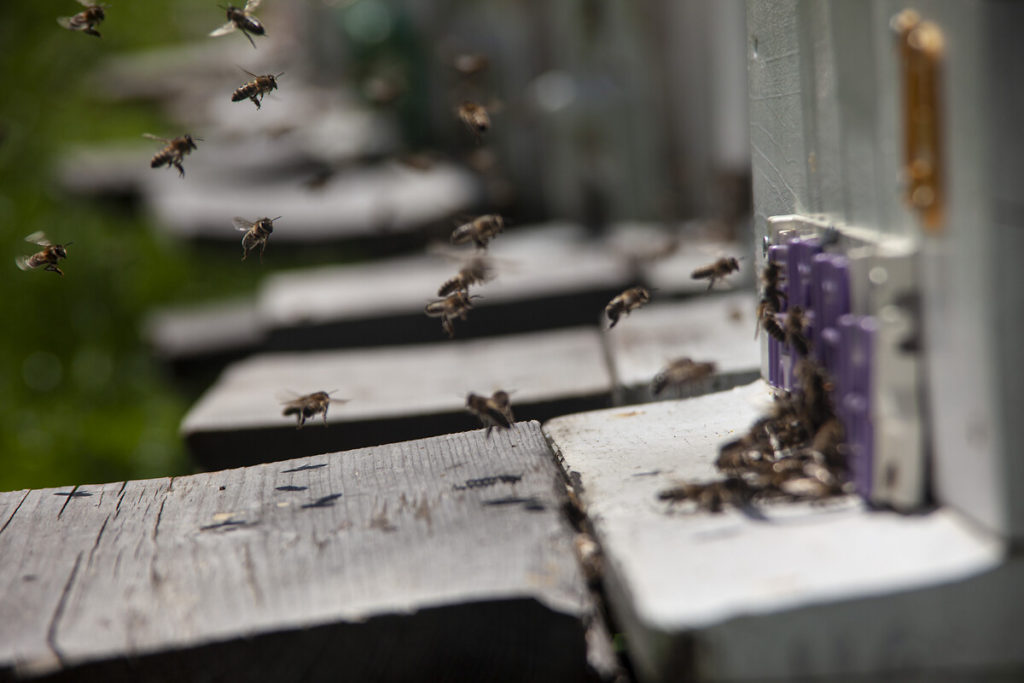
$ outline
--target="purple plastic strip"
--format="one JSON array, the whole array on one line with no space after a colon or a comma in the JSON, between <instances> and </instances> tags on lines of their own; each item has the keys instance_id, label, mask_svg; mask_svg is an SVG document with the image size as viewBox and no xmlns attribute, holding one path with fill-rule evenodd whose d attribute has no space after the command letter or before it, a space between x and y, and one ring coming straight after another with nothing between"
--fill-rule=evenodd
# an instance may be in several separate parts
<instances>
[{"instance_id":1,"label":"purple plastic strip","mask_svg":"<svg viewBox=\"0 0 1024 683\"><path fill-rule=\"evenodd\" d=\"M857 490L862 496L869 497L872 489L873 446L873 427L871 417L871 377L873 341L877 330L877 322L873 317L848 314L839 317L838 326L840 337L839 367L835 377L835 391L834 398L837 410L846 430L846 439L849 450L851 474Z\"/></svg>"},{"instance_id":2,"label":"purple plastic strip","mask_svg":"<svg viewBox=\"0 0 1024 683\"><path fill-rule=\"evenodd\" d=\"M785 385L785 374L783 370L782 345L772 337L768 335L768 383L774 387L788 389ZM783 274L787 271L788 245L774 245L769 247L768 254L768 260L782 265ZM785 293L788 289L788 282L784 281L780 285L780 289ZM786 310L786 300L782 301L782 309Z\"/></svg>"}]
</instances>

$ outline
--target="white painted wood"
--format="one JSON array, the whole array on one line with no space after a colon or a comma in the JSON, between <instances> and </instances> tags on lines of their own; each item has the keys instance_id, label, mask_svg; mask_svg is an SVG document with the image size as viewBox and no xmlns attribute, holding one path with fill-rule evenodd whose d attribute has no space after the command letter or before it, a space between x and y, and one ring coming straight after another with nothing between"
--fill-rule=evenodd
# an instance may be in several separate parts
<instances>
[{"instance_id":1,"label":"white painted wood","mask_svg":"<svg viewBox=\"0 0 1024 683\"><path fill-rule=\"evenodd\" d=\"M980 534L949 509L913 516L871 511L854 498L817 505L777 504L761 507L758 516L731 509L719 514L689 512L658 500L657 493L678 481L717 478L713 463L721 443L739 437L769 404L768 386L760 382L733 390L685 400L624 407L555 418L543 428L573 481L604 552L609 601L632 646L631 654L645 680L672 680L685 672L730 680L878 672L885 653L869 648L856 663L837 657L813 657L814 666L786 648L789 641L811 637L815 625L788 621L788 614L815 605L821 607L926 588L979 575L998 566L1003 548L994 538ZM866 618L841 630L848 647L855 648L871 634L872 622ZM740 617L764 620L754 641L732 634L729 624ZM928 671L954 660L933 651L930 660L914 659L911 666ZM913 618L904 639L930 638L934 628ZM878 618L896 617L882 606ZM1021 614L1020 604L1009 613Z\"/></svg>"},{"instance_id":2,"label":"white painted wood","mask_svg":"<svg viewBox=\"0 0 1024 683\"><path fill-rule=\"evenodd\" d=\"M144 323L143 334L157 356L165 360L181 360L220 353L239 353L258 344L263 335L254 300L249 298L217 301L207 304L159 309L149 314Z\"/></svg>"},{"instance_id":3,"label":"white painted wood","mask_svg":"<svg viewBox=\"0 0 1024 683\"><path fill-rule=\"evenodd\" d=\"M617 388L628 401L645 401L691 395L690 391L703 393L714 388L728 388L731 378L741 378L744 383L752 381L760 373L760 345L753 337L756 303L754 295L748 292L736 292L661 304L653 303L631 315L614 328L604 331L603 338L608 350ZM649 389L652 380L672 359L687 356L697 362L715 362L717 366L715 376L695 383L690 387L667 388L656 398Z\"/></svg>"},{"instance_id":4,"label":"white painted wood","mask_svg":"<svg viewBox=\"0 0 1024 683\"><path fill-rule=\"evenodd\" d=\"M269 278L260 295L260 315L271 327L282 328L298 324L321 324L346 319L398 313L420 315L426 303L437 298L438 287L458 271L460 262L437 255L422 254L369 263L312 269L274 275ZM470 289L472 294L483 297L474 303L474 311L493 304L629 286L629 275L625 261L588 240L581 227L563 222L537 226L509 228L491 242L487 251L496 261L497 275L493 281ZM476 252L472 247L454 252L469 257ZM592 317L596 321L602 311L595 309Z\"/></svg>"}]
</instances>

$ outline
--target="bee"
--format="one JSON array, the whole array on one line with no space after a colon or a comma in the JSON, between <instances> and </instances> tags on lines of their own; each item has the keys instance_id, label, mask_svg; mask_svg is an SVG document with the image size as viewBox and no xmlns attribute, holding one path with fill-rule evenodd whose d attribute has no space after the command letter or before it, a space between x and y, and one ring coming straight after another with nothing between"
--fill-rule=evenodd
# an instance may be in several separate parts
<instances>
[{"instance_id":1,"label":"bee","mask_svg":"<svg viewBox=\"0 0 1024 683\"><path fill-rule=\"evenodd\" d=\"M438 291L438 296L446 296L457 291L467 292L470 285L486 282L493 278L494 269L490 260L482 256L476 256L466 262L454 277L442 284Z\"/></svg>"},{"instance_id":2,"label":"bee","mask_svg":"<svg viewBox=\"0 0 1024 683\"><path fill-rule=\"evenodd\" d=\"M757 336L757 329L763 327L768 334L779 341L785 343L786 339L786 335L785 331L779 323L776 317L776 313L763 299L758 308L758 322L759 326L755 331L755 339Z\"/></svg>"},{"instance_id":3,"label":"bee","mask_svg":"<svg viewBox=\"0 0 1024 683\"><path fill-rule=\"evenodd\" d=\"M761 302L775 312L781 311L783 300L787 299L786 293L782 291L781 287L782 275L782 268L780 264L776 262L769 262L764 267L761 274L762 288Z\"/></svg>"},{"instance_id":4,"label":"bee","mask_svg":"<svg viewBox=\"0 0 1024 683\"><path fill-rule=\"evenodd\" d=\"M830 399L830 393L833 387L824 368L808 358L803 358L796 364L795 373L800 383L801 414L812 434L816 434L818 430L835 416L834 408Z\"/></svg>"},{"instance_id":5,"label":"bee","mask_svg":"<svg viewBox=\"0 0 1024 683\"><path fill-rule=\"evenodd\" d=\"M258 110L261 108L261 103L263 96L273 90L277 90L277 78L283 75L283 72L275 75L269 74L258 76L243 69L243 71L254 79L246 83L235 90L232 95L232 101L236 102L244 100L248 98L255 104Z\"/></svg>"},{"instance_id":6,"label":"bee","mask_svg":"<svg viewBox=\"0 0 1024 683\"><path fill-rule=\"evenodd\" d=\"M478 143L482 134L487 132L492 124L486 107L471 101L466 100L456 109L456 113L459 119L474 136Z\"/></svg>"},{"instance_id":7,"label":"bee","mask_svg":"<svg viewBox=\"0 0 1024 683\"><path fill-rule=\"evenodd\" d=\"M257 9L262 0L248 0L242 9L229 4L225 9L228 22L213 31L208 35L215 37L225 35L237 29L246 37L255 49L256 45L250 34L265 36L265 29L261 22L250 14Z\"/></svg>"},{"instance_id":8,"label":"bee","mask_svg":"<svg viewBox=\"0 0 1024 683\"><path fill-rule=\"evenodd\" d=\"M691 274L691 279L709 279L708 290L711 290L716 281L725 277L733 272L738 271L740 267L738 259L734 257L722 257L713 263L695 270Z\"/></svg>"},{"instance_id":9,"label":"bee","mask_svg":"<svg viewBox=\"0 0 1024 683\"><path fill-rule=\"evenodd\" d=\"M301 429L307 419L313 418L317 415L321 415L325 426L327 426L327 413L330 403L347 403L349 399L335 399L329 395L334 392L318 391L313 393L295 398L284 402L284 409L282 413L285 416L295 415L297 419L297 429Z\"/></svg>"},{"instance_id":10,"label":"bee","mask_svg":"<svg viewBox=\"0 0 1024 683\"><path fill-rule=\"evenodd\" d=\"M652 381L652 391L655 396L659 395L668 385L679 386L706 378L715 372L717 365L713 362L696 362L687 357L672 360L666 368L657 374Z\"/></svg>"},{"instance_id":11,"label":"bee","mask_svg":"<svg viewBox=\"0 0 1024 683\"><path fill-rule=\"evenodd\" d=\"M641 307L650 301L650 294L648 290L643 287L637 286L626 290L612 299L605 307L605 312L610 322L609 329L613 328L617 323L620 316L624 313L628 315L631 311Z\"/></svg>"},{"instance_id":12,"label":"bee","mask_svg":"<svg viewBox=\"0 0 1024 683\"><path fill-rule=\"evenodd\" d=\"M69 30L82 32L99 38L102 35L94 28L105 19L105 15L104 6L90 3L85 0L76 0L79 4L83 5L86 9L70 17L61 17L57 18L57 23L64 28Z\"/></svg>"},{"instance_id":13,"label":"bee","mask_svg":"<svg viewBox=\"0 0 1024 683\"><path fill-rule=\"evenodd\" d=\"M729 476L725 479L702 483L690 482L681 484L672 488L663 490L658 493L658 498L672 503L688 500L695 502L698 509L714 513L722 512L724 505L731 505L737 507L742 507L750 501L753 491L743 478Z\"/></svg>"},{"instance_id":14,"label":"bee","mask_svg":"<svg viewBox=\"0 0 1024 683\"><path fill-rule=\"evenodd\" d=\"M452 61L453 68L461 74L465 76L474 76L488 69L490 64L490 60L486 55L470 53L460 53Z\"/></svg>"},{"instance_id":15,"label":"bee","mask_svg":"<svg viewBox=\"0 0 1024 683\"><path fill-rule=\"evenodd\" d=\"M484 214L456 227L453 231L450 239L453 244L462 244L470 241L474 242L479 249L485 249L489 241L504 230L504 219L498 214Z\"/></svg>"},{"instance_id":16,"label":"bee","mask_svg":"<svg viewBox=\"0 0 1024 683\"><path fill-rule=\"evenodd\" d=\"M497 427L505 429L511 428L514 418L512 411L508 392L499 389L489 397L481 396L471 392L466 397L466 409L478 417L486 428L486 438L489 438L492 428Z\"/></svg>"},{"instance_id":17,"label":"bee","mask_svg":"<svg viewBox=\"0 0 1024 683\"><path fill-rule=\"evenodd\" d=\"M63 277L63 272L57 265L59 260L67 257L66 247L74 242L63 244L52 244L42 231L38 231L26 236L25 241L44 247L42 250L30 256L18 256L15 260L18 267L22 270L29 270L41 267L45 270L54 272Z\"/></svg>"},{"instance_id":18,"label":"bee","mask_svg":"<svg viewBox=\"0 0 1024 683\"><path fill-rule=\"evenodd\" d=\"M452 322L456 317L464 321L468 312L472 307L471 298L466 291L456 290L445 298L428 303L425 308L426 315L441 318L443 328L450 338L454 338L454 328Z\"/></svg>"},{"instance_id":19,"label":"bee","mask_svg":"<svg viewBox=\"0 0 1024 683\"><path fill-rule=\"evenodd\" d=\"M802 307L798 306L792 306L787 313L784 330L786 342L801 356L807 356L810 349L810 343L805 333L805 329L807 325L807 317Z\"/></svg>"},{"instance_id":20,"label":"bee","mask_svg":"<svg viewBox=\"0 0 1024 683\"><path fill-rule=\"evenodd\" d=\"M246 259L248 254L260 245L260 259L262 263L262 255L270 235L273 231L273 222L282 217L280 216L273 218L265 217L252 221L236 216L233 220L234 227L239 231L246 232L242 239L243 254L242 261Z\"/></svg>"},{"instance_id":21,"label":"bee","mask_svg":"<svg viewBox=\"0 0 1024 683\"><path fill-rule=\"evenodd\" d=\"M186 134L170 140L146 133L142 137L164 142L165 146L152 157L151 168L157 168L164 165L176 168L179 172L180 177L184 177L185 173L182 164L184 156L190 153L190 151L197 148L195 141L202 141L202 138L194 138L190 135Z\"/></svg>"}]
</instances>

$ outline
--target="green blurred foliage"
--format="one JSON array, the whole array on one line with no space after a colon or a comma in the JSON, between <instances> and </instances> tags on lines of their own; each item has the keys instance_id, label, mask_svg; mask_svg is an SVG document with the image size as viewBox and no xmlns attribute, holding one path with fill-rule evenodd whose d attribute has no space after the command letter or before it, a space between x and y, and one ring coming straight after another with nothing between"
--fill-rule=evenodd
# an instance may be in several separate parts
<instances>
[{"instance_id":1,"label":"green blurred foliage","mask_svg":"<svg viewBox=\"0 0 1024 683\"><path fill-rule=\"evenodd\" d=\"M153 0L111 3L99 38L60 29L55 17L77 13L82 7L71 0L56 2L0 2L0 72L5 76L0 104L0 265L0 285L5 293L0 310L5 327L0 351L0 490L89 483L180 474L190 469L176 429L193 397L181 396L155 363L138 335L144 313L163 303L207 298L230 292L252 290L260 274L254 269L225 268L226 252L206 253L158 234L130 207L66 196L54 183L53 166L65 144L137 138L141 132L166 130L167 124L152 104L103 102L88 91L88 76L103 59L116 53L203 38L203 32L223 23L223 13L209 0ZM75 241L62 265L66 277L43 271L22 272L14 266L15 256L36 250L22 238L40 229L57 242ZM148 172L148 159L140 159L140 172Z\"/></svg>"}]
</instances>

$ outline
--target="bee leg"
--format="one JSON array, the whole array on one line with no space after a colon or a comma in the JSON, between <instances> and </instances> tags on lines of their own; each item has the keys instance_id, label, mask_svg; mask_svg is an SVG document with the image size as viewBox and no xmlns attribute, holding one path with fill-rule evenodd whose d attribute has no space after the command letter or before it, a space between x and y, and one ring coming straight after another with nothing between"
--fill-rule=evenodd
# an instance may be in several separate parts
<instances>
[{"instance_id":1,"label":"bee leg","mask_svg":"<svg viewBox=\"0 0 1024 683\"><path fill-rule=\"evenodd\" d=\"M489 440L491 433L492 429L493 431L494 425L488 425L485 432L485 438Z\"/></svg>"},{"instance_id":2,"label":"bee leg","mask_svg":"<svg viewBox=\"0 0 1024 683\"><path fill-rule=\"evenodd\" d=\"M185 172L183 167L180 161L172 161L171 164L177 169L179 173L179 177L183 178L185 176Z\"/></svg>"},{"instance_id":3,"label":"bee leg","mask_svg":"<svg viewBox=\"0 0 1024 683\"><path fill-rule=\"evenodd\" d=\"M266 240L264 240L261 245L261 248L259 258L261 265L262 263L262 258L265 248L266 244ZM325 413L326 415L326 410Z\"/></svg>"},{"instance_id":4,"label":"bee leg","mask_svg":"<svg viewBox=\"0 0 1024 683\"><path fill-rule=\"evenodd\" d=\"M251 94L250 99L255 105L258 110L261 108L261 104L259 100L257 99L256 95L252 95Z\"/></svg>"},{"instance_id":5,"label":"bee leg","mask_svg":"<svg viewBox=\"0 0 1024 683\"><path fill-rule=\"evenodd\" d=\"M711 277L713 278L710 278L709 284L706 291L710 291L715 283L715 277Z\"/></svg>"},{"instance_id":6,"label":"bee leg","mask_svg":"<svg viewBox=\"0 0 1024 683\"><path fill-rule=\"evenodd\" d=\"M247 38L254 49L256 49L256 47L255 43L249 34L245 29L240 28L241 33Z\"/></svg>"},{"instance_id":7,"label":"bee leg","mask_svg":"<svg viewBox=\"0 0 1024 683\"><path fill-rule=\"evenodd\" d=\"M45 270L58 273L59 275L63 277L63 272L59 267L54 264L48 264L45 268Z\"/></svg>"}]
</instances>

